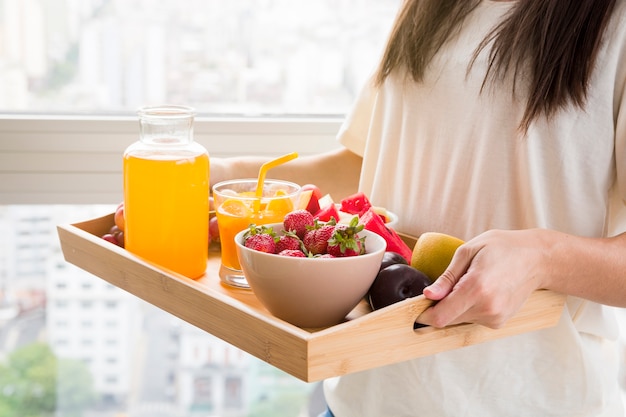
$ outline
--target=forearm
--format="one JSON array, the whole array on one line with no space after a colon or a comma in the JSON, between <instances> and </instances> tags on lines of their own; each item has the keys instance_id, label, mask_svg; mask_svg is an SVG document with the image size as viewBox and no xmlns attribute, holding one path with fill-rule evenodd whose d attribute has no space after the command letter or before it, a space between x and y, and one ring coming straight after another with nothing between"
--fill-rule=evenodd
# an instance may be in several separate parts
<instances>
[{"instance_id":1,"label":"forearm","mask_svg":"<svg viewBox=\"0 0 626 417\"><path fill-rule=\"evenodd\" d=\"M344 197L357 191L359 181L362 159L358 156L344 148L321 154L299 157L275 168L268 172L267 177L287 180L303 185L309 183L317 185L323 193L328 193L336 199ZM257 177L259 169L263 163L267 162L270 158L249 156L228 158L211 158L211 166L210 179L211 185L228 179Z\"/></svg>"},{"instance_id":2,"label":"forearm","mask_svg":"<svg viewBox=\"0 0 626 417\"><path fill-rule=\"evenodd\" d=\"M583 298L603 304L621 307L626 307L626 233L610 238L584 238L556 232L548 232L546 243L548 260L550 266L544 278L544 287L558 292Z\"/></svg>"}]
</instances>

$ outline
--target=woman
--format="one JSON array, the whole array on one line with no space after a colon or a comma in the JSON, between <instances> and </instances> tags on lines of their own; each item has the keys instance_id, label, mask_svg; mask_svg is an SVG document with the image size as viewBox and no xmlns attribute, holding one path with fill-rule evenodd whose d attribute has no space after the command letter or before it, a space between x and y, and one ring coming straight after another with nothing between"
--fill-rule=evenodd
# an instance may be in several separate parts
<instances>
[{"instance_id":1,"label":"woman","mask_svg":"<svg viewBox=\"0 0 626 417\"><path fill-rule=\"evenodd\" d=\"M439 303L422 314L417 321L438 327L470 321L492 327L501 327L536 289L545 288L569 295L558 326L325 381L325 396L335 416L623 416L617 373L616 340L619 332L610 306L626 307L626 233L626 206L626 0L520 0L516 1L444 0L406 0L400 11L379 67L370 84L366 85L338 135L344 149L283 166L277 175L303 183L312 181L338 195L346 195L358 186L376 204L400 214L398 229L416 236L429 230L447 233L466 240L443 275L424 294ZM247 159L215 161L215 177L253 175L261 160Z\"/></svg>"}]
</instances>

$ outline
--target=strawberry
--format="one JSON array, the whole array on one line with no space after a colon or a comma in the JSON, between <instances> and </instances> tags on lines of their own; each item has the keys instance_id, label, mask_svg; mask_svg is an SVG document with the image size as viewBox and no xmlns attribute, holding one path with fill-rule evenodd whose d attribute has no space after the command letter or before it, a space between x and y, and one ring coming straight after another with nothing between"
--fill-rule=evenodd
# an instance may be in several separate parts
<instances>
[{"instance_id":1,"label":"strawberry","mask_svg":"<svg viewBox=\"0 0 626 417\"><path fill-rule=\"evenodd\" d=\"M319 224L316 220L314 227L308 230L305 235L303 241L304 246L310 255L326 254L329 239L333 236L336 225L333 219L331 222Z\"/></svg>"},{"instance_id":2,"label":"strawberry","mask_svg":"<svg viewBox=\"0 0 626 417\"><path fill-rule=\"evenodd\" d=\"M359 224L359 219L356 215L351 221L349 225L343 224L337 225L331 238L328 242L327 253L337 257L357 256L365 253L365 238L359 237L358 233L365 227L361 224Z\"/></svg>"},{"instance_id":3,"label":"strawberry","mask_svg":"<svg viewBox=\"0 0 626 417\"><path fill-rule=\"evenodd\" d=\"M259 251L273 254L275 251L275 246L274 238L268 234L257 234L248 237L245 242L245 246L251 249Z\"/></svg>"},{"instance_id":4,"label":"strawberry","mask_svg":"<svg viewBox=\"0 0 626 417\"><path fill-rule=\"evenodd\" d=\"M312 227L314 224L314 219L312 214L308 210L304 209L298 209L300 210L295 210L285 215L283 222L284 229L287 231L293 231L301 240L305 234L308 227Z\"/></svg>"},{"instance_id":5,"label":"strawberry","mask_svg":"<svg viewBox=\"0 0 626 417\"><path fill-rule=\"evenodd\" d=\"M286 249L281 251L277 254L280 256L295 257L306 257L306 255L300 250L298 250Z\"/></svg>"},{"instance_id":6,"label":"strawberry","mask_svg":"<svg viewBox=\"0 0 626 417\"><path fill-rule=\"evenodd\" d=\"M276 242L275 243L276 236L272 229L264 226L257 227L253 224L244 235L244 246L258 251L275 254Z\"/></svg>"},{"instance_id":7,"label":"strawberry","mask_svg":"<svg viewBox=\"0 0 626 417\"><path fill-rule=\"evenodd\" d=\"M278 253L284 250L297 250L301 251L302 242L295 232L291 231L285 231L284 234L277 238L275 251Z\"/></svg>"}]
</instances>

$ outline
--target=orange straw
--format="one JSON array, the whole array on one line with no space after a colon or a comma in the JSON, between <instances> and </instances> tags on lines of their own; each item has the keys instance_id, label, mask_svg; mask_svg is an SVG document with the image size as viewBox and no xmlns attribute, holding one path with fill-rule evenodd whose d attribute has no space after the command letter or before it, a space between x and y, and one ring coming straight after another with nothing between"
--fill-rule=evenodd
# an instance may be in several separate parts
<instances>
[{"instance_id":1,"label":"orange straw","mask_svg":"<svg viewBox=\"0 0 626 417\"><path fill-rule=\"evenodd\" d=\"M267 172L270 169L294 159L298 157L298 152L292 152L265 163L261 166L259 171L256 192L256 197L254 205L255 212L258 212L260 209L260 204L261 198L263 194L263 188L265 179Z\"/></svg>"}]
</instances>

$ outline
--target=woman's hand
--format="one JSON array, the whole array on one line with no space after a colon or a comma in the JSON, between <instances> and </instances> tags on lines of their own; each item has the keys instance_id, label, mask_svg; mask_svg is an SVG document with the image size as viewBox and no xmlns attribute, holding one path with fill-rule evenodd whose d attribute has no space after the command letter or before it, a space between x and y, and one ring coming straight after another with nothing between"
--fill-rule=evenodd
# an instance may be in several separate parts
<instances>
[{"instance_id":1,"label":"woman's hand","mask_svg":"<svg viewBox=\"0 0 626 417\"><path fill-rule=\"evenodd\" d=\"M447 270L431 285L424 290L425 298L438 301L435 305L424 311L418 318L418 322L436 327L469 322L481 324L493 328L499 328L518 311L534 290L543 287L545 277L549 276L551 268L549 245L554 232L537 229L514 231L493 230L486 232L467 242L458 248Z\"/></svg>"}]
</instances>

